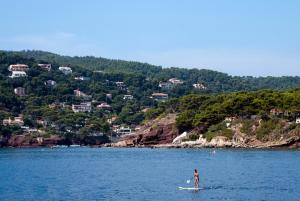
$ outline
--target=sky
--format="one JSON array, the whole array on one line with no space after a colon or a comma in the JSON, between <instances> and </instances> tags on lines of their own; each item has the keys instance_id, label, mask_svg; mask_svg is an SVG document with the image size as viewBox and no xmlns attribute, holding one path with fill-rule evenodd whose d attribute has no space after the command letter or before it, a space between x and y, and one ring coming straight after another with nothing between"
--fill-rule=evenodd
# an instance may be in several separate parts
<instances>
[{"instance_id":1,"label":"sky","mask_svg":"<svg viewBox=\"0 0 300 201\"><path fill-rule=\"evenodd\" d=\"M145 62L166 67L202 68L215 70L233 75L272 76L300 76L300 1L295 0L183 0L87 0L0 0L0 50L42 50L70 56L83 56L90 55L116 59L120 59Z\"/></svg>"}]
</instances>

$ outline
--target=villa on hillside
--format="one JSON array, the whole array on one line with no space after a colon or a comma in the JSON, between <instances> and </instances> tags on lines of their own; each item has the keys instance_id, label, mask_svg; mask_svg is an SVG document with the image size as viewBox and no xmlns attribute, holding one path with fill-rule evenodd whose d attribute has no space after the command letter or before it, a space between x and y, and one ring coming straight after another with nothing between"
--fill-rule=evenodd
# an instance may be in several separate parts
<instances>
[{"instance_id":1,"label":"villa on hillside","mask_svg":"<svg viewBox=\"0 0 300 201\"><path fill-rule=\"evenodd\" d=\"M81 76L73 78L76 80L84 81L88 81L91 79L88 77Z\"/></svg>"},{"instance_id":2,"label":"villa on hillside","mask_svg":"<svg viewBox=\"0 0 300 201\"><path fill-rule=\"evenodd\" d=\"M166 101L168 98L168 94L162 93L154 93L149 97L152 98L157 101Z\"/></svg>"},{"instance_id":3,"label":"villa on hillside","mask_svg":"<svg viewBox=\"0 0 300 201\"><path fill-rule=\"evenodd\" d=\"M82 103L78 105L72 104L72 108L73 112L77 113L78 112L91 112L91 102L85 102L87 103Z\"/></svg>"},{"instance_id":4,"label":"villa on hillside","mask_svg":"<svg viewBox=\"0 0 300 201\"><path fill-rule=\"evenodd\" d=\"M55 86L57 84L56 81L52 80L48 80L43 83L47 86Z\"/></svg>"},{"instance_id":5,"label":"villa on hillside","mask_svg":"<svg viewBox=\"0 0 300 201\"><path fill-rule=\"evenodd\" d=\"M25 92L25 88L21 87L18 87L14 89L14 93L19 96L25 96L26 95Z\"/></svg>"},{"instance_id":6,"label":"villa on hillside","mask_svg":"<svg viewBox=\"0 0 300 201\"><path fill-rule=\"evenodd\" d=\"M197 84L193 84L193 86L195 89L202 90L206 90L207 88L204 84L200 83L195 83Z\"/></svg>"},{"instance_id":7,"label":"villa on hillside","mask_svg":"<svg viewBox=\"0 0 300 201\"><path fill-rule=\"evenodd\" d=\"M119 128L114 131L119 135L122 135L131 134L132 130L128 127L123 127L123 126Z\"/></svg>"},{"instance_id":8,"label":"villa on hillside","mask_svg":"<svg viewBox=\"0 0 300 201\"><path fill-rule=\"evenodd\" d=\"M112 94L108 93L107 95L106 93L106 99L112 100Z\"/></svg>"},{"instance_id":9,"label":"villa on hillside","mask_svg":"<svg viewBox=\"0 0 300 201\"><path fill-rule=\"evenodd\" d=\"M159 87L163 89L169 89L173 88L173 84L169 82L164 82L160 81L159 83Z\"/></svg>"},{"instance_id":10,"label":"villa on hillside","mask_svg":"<svg viewBox=\"0 0 300 201\"><path fill-rule=\"evenodd\" d=\"M107 123L111 124L115 121L117 120L117 116L112 116L112 117L107 119Z\"/></svg>"},{"instance_id":11,"label":"villa on hillside","mask_svg":"<svg viewBox=\"0 0 300 201\"><path fill-rule=\"evenodd\" d=\"M50 71L51 71L52 65L50 64L38 64L39 67L45 70Z\"/></svg>"},{"instance_id":12,"label":"villa on hillside","mask_svg":"<svg viewBox=\"0 0 300 201\"><path fill-rule=\"evenodd\" d=\"M175 86L181 84L183 84L183 81L180 80L175 78L172 78L170 79L166 82L162 82L161 80L159 83L159 87L163 89L171 89Z\"/></svg>"},{"instance_id":13,"label":"villa on hillside","mask_svg":"<svg viewBox=\"0 0 300 201\"><path fill-rule=\"evenodd\" d=\"M97 108L104 109L111 109L111 106L108 104L104 102L105 103L102 103L98 105L97 104Z\"/></svg>"},{"instance_id":14,"label":"villa on hillside","mask_svg":"<svg viewBox=\"0 0 300 201\"><path fill-rule=\"evenodd\" d=\"M70 67L66 67L63 66L59 67L59 70L66 75L72 74L72 69Z\"/></svg>"},{"instance_id":15,"label":"villa on hillside","mask_svg":"<svg viewBox=\"0 0 300 201\"><path fill-rule=\"evenodd\" d=\"M12 64L14 65L10 65L8 68L9 71L27 71L29 69L28 65L22 64Z\"/></svg>"},{"instance_id":16,"label":"villa on hillside","mask_svg":"<svg viewBox=\"0 0 300 201\"><path fill-rule=\"evenodd\" d=\"M126 84L125 86L124 82L123 82L117 81L119 82L115 82L115 83L120 90L125 90L126 88Z\"/></svg>"},{"instance_id":17,"label":"villa on hillside","mask_svg":"<svg viewBox=\"0 0 300 201\"><path fill-rule=\"evenodd\" d=\"M77 89L73 91L75 92L74 93L76 97L90 97L88 95L78 89Z\"/></svg>"},{"instance_id":18,"label":"villa on hillside","mask_svg":"<svg viewBox=\"0 0 300 201\"><path fill-rule=\"evenodd\" d=\"M13 121L11 118L5 119L3 119L3 125L6 126L15 125L22 126L24 125L23 116L21 115L18 117L14 117Z\"/></svg>"},{"instance_id":19,"label":"villa on hillside","mask_svg":"<svg viewBox=\"0 0 300 201\"><path fill-rule=\"evenodd\" d=\"M179 84L183 84L183 81L180 80L175 78L172 78L167 81L175 85Z\"/></svg>"},{"instance_id":20,"label":"villa on hillside","mask_svg":"<svg viewBox=\"0 0 300 201\"><path fill-rule=\"evenodd\" d=\"M12 75L8 77L12 78L25 77L27 76L26 72L22 71L12 71Z\"/></svg>"},{"instance_id":21,"label":"villa on hillside","mask_svg":"<svg viewBox=\"0 0 300 201\"><path fill-rule=\"evenodd\" d=\"M131 95L124 95L123 98L123 100L132 100L133 98L133 96Z\"/></svg>"}]
</instances>

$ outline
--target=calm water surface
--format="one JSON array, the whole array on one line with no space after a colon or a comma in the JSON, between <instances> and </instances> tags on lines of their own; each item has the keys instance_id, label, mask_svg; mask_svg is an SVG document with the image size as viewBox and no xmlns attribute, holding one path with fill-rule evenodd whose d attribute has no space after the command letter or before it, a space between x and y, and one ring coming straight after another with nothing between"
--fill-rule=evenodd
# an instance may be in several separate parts
<instances>
[{"instance_id":1,"label":"calm water surface","mask_svg":"<svg viewBox=\"0 0 300 201\"><path fill-rule=\"evenodd\" d=\"M174 200L178 201L191 200L213 201L232 200L250 201L265 200L300 201L300 151L227 150L217 150L213 155L211 149L126 149L100 148L76 148L54 149L0 149L0 200L94 200ZM192 177L194 168L198 168L200 172L200 186L205 189L197 192L182 190L177 190L179 186L187 187L192 186L185 181Z\"/></svg>"}]
</instances>

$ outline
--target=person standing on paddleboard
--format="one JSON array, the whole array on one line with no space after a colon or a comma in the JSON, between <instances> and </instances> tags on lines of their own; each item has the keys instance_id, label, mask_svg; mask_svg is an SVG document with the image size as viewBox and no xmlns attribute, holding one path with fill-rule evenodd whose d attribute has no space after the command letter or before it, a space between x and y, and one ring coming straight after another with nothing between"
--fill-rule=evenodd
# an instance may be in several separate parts
<instances>
[{"instance_id":1,"label":"person standing on paddleboard","mask_svg":"<svg viewBox=\"0 0 300 201\"><path fill-rule=\"evenodd\" d=\"M199 188L199 174L196 168L194 171L194 186L195 188Z\"/></svg>"}]
</instances>

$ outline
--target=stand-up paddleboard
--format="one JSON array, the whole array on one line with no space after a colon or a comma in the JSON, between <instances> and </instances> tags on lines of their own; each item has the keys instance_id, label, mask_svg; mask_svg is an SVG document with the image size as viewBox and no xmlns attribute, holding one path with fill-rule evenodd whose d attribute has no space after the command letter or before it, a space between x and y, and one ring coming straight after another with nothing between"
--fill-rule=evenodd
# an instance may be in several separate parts
<instances>
[{"instance_id":1,"label":"stand-up paddleboard","mask_svg":"<svg viewBox=\"0 0 300 201\"><path fill-rule=\"evenodd\" d=\"M202 188L188 187L187 187L178 187L179 190L205 190Z\"/></svg>"}]
</instances>

